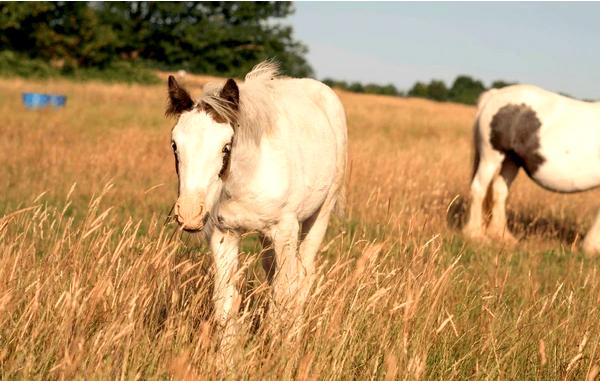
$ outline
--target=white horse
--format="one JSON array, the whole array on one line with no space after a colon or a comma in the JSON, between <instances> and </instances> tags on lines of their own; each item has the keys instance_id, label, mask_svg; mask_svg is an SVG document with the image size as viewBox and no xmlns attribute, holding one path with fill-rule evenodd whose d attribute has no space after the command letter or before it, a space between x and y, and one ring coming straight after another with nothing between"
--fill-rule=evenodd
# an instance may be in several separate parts
<instances>
[{"instance_id":1,"label":"white horse","mask_svg":"<svg viewBox=\"0 0 600 381\"><path fill-rule=\"evenodd\" d=\"M464 231L470 238L482 238L485 234L482 213L482 205L490 184L492 191L492 216L486 232L489 236L515 242L511 234L507 231L505 206L510 186L518 172L519 168L523 168L529 177L542 187L552 191L567 193L583 191L600 186L600 103L592 103L575 100L529 85L516 85L487 91L479 99L474 132L475 159L474 164L474 173L471 186L471 206L469 219ZM583 248L586 253L600 252L600 212L584 241Z\"/></svg>"},{"instance_id":2,"label":"white horse","mask_svg":"<svg viewBox=\"0 0 600 381\"><path fill-rule=\"evenodd\" d=\"M215 314L218 322L227 326L228 320L236 314L240 299L235 278L241 234L250 231L258 231L271 248L263 257L263 265L273 289L274 302L280 307L303 305L312 283L315 270L314 260L324 236L333 207L342 200L347 156L347 133L345 113L339 98L329 87L315 80L279 77L276 63L267 61L256 65L241 84L230 78L223 84L206 84L202 97L195 102L171 75L168 80L169 104L166 114L176 116L178 120L172 131L172 142L179 182L178 197L174 210L177 220L184 230L193 232L203 230L207 237L215 262L215 285L214 292Z\"/></svg>"}]
</instances>

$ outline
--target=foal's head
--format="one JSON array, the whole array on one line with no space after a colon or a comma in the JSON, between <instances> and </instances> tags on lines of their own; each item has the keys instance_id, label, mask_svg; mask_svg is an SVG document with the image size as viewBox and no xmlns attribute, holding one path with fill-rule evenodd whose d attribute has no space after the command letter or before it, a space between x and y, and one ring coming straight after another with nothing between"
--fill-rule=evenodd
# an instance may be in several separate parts
<instances>
[{"instance_id":1,"label":"foal's head","mask_svg":"<svg viewBox=\"0 0 600 381\"><path fill-rule=\"evenodd\" d=\"M172 132L171 144L175 157L176 169L178 176L178 197L174 210L177 220L185 230L192 231L201 230L209 216L210 211L219 198L224 180L227 176L234 131L235 112L239 106L239 90L234 80L229 79L217 94L196 105L188 92L179 85L172 75L168 81L169 104L166 114L179 118Z\"/></svg>"}]
</instances>

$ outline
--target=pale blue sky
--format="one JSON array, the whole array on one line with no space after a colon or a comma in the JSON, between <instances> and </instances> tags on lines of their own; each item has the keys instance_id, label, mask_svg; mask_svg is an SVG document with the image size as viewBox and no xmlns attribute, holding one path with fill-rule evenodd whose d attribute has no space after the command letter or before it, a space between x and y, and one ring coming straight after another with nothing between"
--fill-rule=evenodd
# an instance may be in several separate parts
<instances>
[{"instance_id":1,"label":"pale blue sky","mask_svg":"<svg viewBox=\"0 0 600 381\"><path fill-rule=\"evenodd\" d=\"M490 3L314 2L295 2L296 13L288 20L294 28L295 37L310 47L308 58L318 78L331 77L339 79L381 83L393 82L399 89L407 90L416 80L427 81L433 78L445 80L448 85L459 74L467 74L483 80L487 86L496 79L536 84L551 90L564 92L578 97L600 99L600 3Z\"/></svg>"}]
</instances>

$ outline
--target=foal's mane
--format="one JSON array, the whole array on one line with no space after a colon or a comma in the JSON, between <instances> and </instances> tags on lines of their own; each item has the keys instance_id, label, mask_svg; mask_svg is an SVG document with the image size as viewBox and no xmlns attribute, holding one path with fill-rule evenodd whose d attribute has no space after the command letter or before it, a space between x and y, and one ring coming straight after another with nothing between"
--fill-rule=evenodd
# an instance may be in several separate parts
<instances>
[{"instance_id":1,"label":"foal's mane","mask_svg":"<svg viewBox=\"0 0 600 381\"><path fill-rule=\"evenodd\" d=\"M239 90L239 106L219 96L220 91L223 87L223 82L210 82L205 85L203 94L197 103L201 106L208 105L218 115L234 127L239 143L250 141L258 144L263 134L269 133L273 125L273 119L277 112L276 105L273 101L274 95L272 80L280 79L278 62L267 60L258 64L246 75L243 83L237 83Z\"/></svg>"}]
</instances>

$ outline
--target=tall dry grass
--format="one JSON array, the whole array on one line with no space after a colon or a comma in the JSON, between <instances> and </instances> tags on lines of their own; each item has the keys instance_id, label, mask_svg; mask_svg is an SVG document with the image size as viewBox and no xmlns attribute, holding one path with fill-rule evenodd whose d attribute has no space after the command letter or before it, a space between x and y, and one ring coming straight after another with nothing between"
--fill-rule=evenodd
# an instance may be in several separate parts
<instances>
[{"instance_id":1,"label":"tall dry grass","mask_svg":"<svg viewBox=\"0 0 600 381\"><path fill-rule=\"evenodd\" d=\"M594 213L598 192L567 196L551 194L535 187L523 175L515 183L510 202L510 224L523 241L516 249L465 243L458 232L470 175L470 131L474 110L470 107L426 101L340 93L348 114L350 134L350 167L347 215L332 222L319 263L319 275L304 313L305 321L295 340L289 340L290 329L278 321L276 313L262 315L270 294L256 260L258 248L251 236L245 242L241 271L249 283L239 319L242 330L228 370L223 370L217 356L218 328L212 323L210 257L198 238L179 234L164 219L175 197L175 176L169 144L170 122L162 118L166 93L162 87L1 80L0 85L0 319L0 379L8 379L402 379L593 379L598 372L598 312L600 285L597 260L583 257L576 246ZM20 104L20 91L62 91L69 96L67 109L25 111Z\"/></svg>"}]
</instances>

